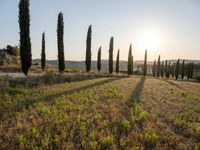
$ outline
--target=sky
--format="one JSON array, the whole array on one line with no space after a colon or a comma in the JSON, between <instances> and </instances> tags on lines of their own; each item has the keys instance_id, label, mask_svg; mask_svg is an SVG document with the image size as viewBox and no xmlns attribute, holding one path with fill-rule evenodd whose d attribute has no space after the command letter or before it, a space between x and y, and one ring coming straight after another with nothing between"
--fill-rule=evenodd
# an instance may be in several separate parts
<instances>
[{"instance_id":1,"label":"sky","mask_svg":"<svg viewBox=\"0 0 200 150\"><path fill-rule=\"evenodd\" d=\"M64 16L65 29L64 34L65 56L66 60L85 60L86 40L87 30L89 25L92 24L92 60L96 60L98 48L102 45L102 59L108 59L108 53L110 37L114 35L114 58L116 57L117 51L120 48L120 60L127 60L129 47L132 42L134 60L143 60L145 49L148 51L148 60L155 60L160 54L162 59L200 59L200 0L30 0L30 6L31 24L30 31L32 46L32 58L40 58L41 52L41 46L42 32L46 31L46 53L47 59L57 59L57 35L56 31L57 27L57 18L59 12L63 12ZM0 0L0 48L4 48L7 44L14 45L19 45L18 0Z\"/></svg>"}]
</instances>

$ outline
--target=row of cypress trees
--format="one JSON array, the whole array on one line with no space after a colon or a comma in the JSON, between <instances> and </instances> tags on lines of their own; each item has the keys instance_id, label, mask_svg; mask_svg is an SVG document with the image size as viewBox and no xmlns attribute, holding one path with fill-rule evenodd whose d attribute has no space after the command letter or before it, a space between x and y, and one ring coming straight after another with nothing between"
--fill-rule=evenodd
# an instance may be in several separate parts
<instances>
[{"instance_id":1,"label":"row of cypress trees","mask_svg":"<svg viewBox=\"0 0 200 150\"><path fill-rule=\"evenodd\" d=\"M27 75L32 63L31 43L30 36L30 0L20 0L19 3L19 17L20 37L20 50L21 68L24 74ZM65 66L64 45L64 23L63 14L61 11L58 15L57 26L57 39L58 59L58 64L59 70L61 73L65 70ZM85 60L86 70L88 73L91 69L91 60L92 52L91 54L92 34L92 25L90 25L88 29L86 43L86 56ZM109 51L109 73L113 73L113 59L114 43L114 39L112 36L110 40ZM41 61L41 67L43 71L44 71L46 63L45 44L45 33L42 33L42 40ZM130 45L128 60L128 74L132 74L133 72L133 62L132 49L132 45ZM101 70L101 46L98 51L97 66L98 71L100 72ZM119 49L118 51L116 61L116 71L118 74L119 70Z\"/></svg>"},{"instance_id":2,"label":"row of cypress trees","mask_svg":"<svg viewBox=\"0 0 200 150\"><path fill-rule=\"evenodd\" d=\"M171 64L170 61L166 60L167 61L162 61L162 65L161 63L160 56L159 54L158 61L154 60L154 62L152 70L152 75L155 77L160 77L164 78L164 76L168 79L169 79L171 75L171 77L176 79L177 80L180 76L182 80L186 76L188 80L193 78L194 62L190 62L186 64L185 65L185 60L182 61L182 64L180 64L180 59L178 59L176 63Z\"/></svg>"}]
</instances>

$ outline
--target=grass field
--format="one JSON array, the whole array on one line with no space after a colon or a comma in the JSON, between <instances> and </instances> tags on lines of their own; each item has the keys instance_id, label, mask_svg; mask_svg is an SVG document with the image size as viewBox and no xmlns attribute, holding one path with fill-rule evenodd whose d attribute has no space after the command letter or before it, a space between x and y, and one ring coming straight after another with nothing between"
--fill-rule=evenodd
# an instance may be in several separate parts
<instances>
[{"instance_id":1,"label":"grass field","mask_svg":"<svg viewBox=\"0 0 200 150\"><path fill-rule=\"evenodd\" d=\"M200 83L157 79L149 77L145 78L134 76L131 77L107 77L88 79L77 81L68 82L68 80L62 80L62 82L49 84L35 84L31 86L22 80L0 80L0 115L0 149L61 149L128 149L132 150L147 149L200 149Z\"/></svg>"}]
</instances>

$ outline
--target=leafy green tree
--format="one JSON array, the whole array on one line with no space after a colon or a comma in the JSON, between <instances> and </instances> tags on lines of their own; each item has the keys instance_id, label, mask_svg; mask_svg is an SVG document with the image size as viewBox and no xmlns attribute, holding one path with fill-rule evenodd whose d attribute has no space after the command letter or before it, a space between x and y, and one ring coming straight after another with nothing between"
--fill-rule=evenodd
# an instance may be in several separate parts
<instances>
[{"instance_id":1,"label":"leafy green tree","mask_svg":"<svg viewBox=\"0 0 200 150\"><path fill-rule=\"evenodd\" d=\"M132 44L130 44L129 52L128 57L128 74L133 74L133 61L132 48Z\"/></svg>"},{"instance_id":2,"label":"leafy green tree","mask_svg":"<svg viewBox=\"0 0 200 150\"><path fill-rule=\"evenodd\" d=\"M90 25L88 29L86 43L86 61L85 62L86 66L86 70L88 73L91 69L91 54L92 56L91 51L91 47L92 33L92 25Z\"/></svg>"},{"instance_id":3,"label":"leafy green tree","mask_svg":"<svg viewBox=\"0 0 200 150\"><path fill-rule=\"evenodd\" d=\"M109 53L109 72L110 74L113 73L113 58L114 44L114 39L112 36L110 40Z\"/></svg>"},{"instance_id":4,"label":"leafy green tree","mask_svg":"<svg viewBox=\"0 0 200 150\"><path fill-rule=\"evenodd\" d=\"M63 14L61 11L58 16L57 31L57 35L58 51L58 61L59 71L62 73L64 71L65 67L65 63L64 50L64 25Z\"/></svg>"},{"instance_id":5,"label":"leafy green tree","mask_svg":"<svg viewBox=\"0 0 200 150\"><path fill-rule=\"evenodd\" d=\"M176 81L178 79L179 75L179 60L178 58L176 65L175 75Z\"/></svg>"},{"instance_id":6,"label":"leafy green tree","mask_svg":"<svg viewBox=\"0 0 200 150\"><path fill-rule=\"evenodd\" d=\"M145 50L144 65L144 78L146 76L147 72L147 50Z\"/></svg>"},{"instance_id":7,"label":"leafy green tree","mask_svg":"<svg viewBox=\"0 0 200 150\"><path fill-rule=\"evenodd\" d=\"M100 73L101 69L101 46L98 51L97 65L97 68Z\"/></svg>"},{"instance_id":8,"label":"leafy green tree","mask_svg":"<svg viewBox=\"0 0 200 150\"><path fill-rule=\"evenodd\" d=\"M181 75L182 81L184 79L185 73L185 61L183 60L182 64L182 68L181 73L182 71Z\"/></svg>"},{"instance_id":9,"label":"leafy green tree","mask_svg":"<svg viewBox=\"0 0 200 150\"><path fill-rule=\"evenodd\" d=\"M20 37L20 52L21 68L24 74L27 76L27 75L32 63L31 43L30 36L30 2L29 0L28 0L20 0L19 3L19 19Z\"/></svg>"},{"instance_id":10,"label":"leafy green tree","mask_svg":"<svg viewBox=\"0 0 200 150\"><path fill-rule=\"evenodd\" d=\"M160 64L161 66L160 60L160 56L159 54L157 65L157 77L160 77L160 71L161 73L160 68Z\"/></svg>"},{"instance_id":11,"label":"leafy green tree","mask_svg":"<svg viewBox=\"0 0 200 150\"><path fill-rule=\"evenodd\" d=\"M46 59L45 48L45 31L42 35L42 47L41 60L41 66L43 71L44 71L46 63Z\"/></svg>"},{"instance_id":12,"label":"leafy green tree","mask_svg":"<svg viewBox=\"0 0 200 150\"><path fill-rule=\"evenodd\" d=\"M161 71L161 76L163 79L164 75L164 62L162 60Z\"/></svg>"},{"instance_id":13,"label":"leafy green tree","mask_svg":"<svg viewBox=\"0 0 200 150\"><path fill-rule=\"evenodd\" d=\"M119 71L119 56L120 50L118 50L116 61L116 72L118 75Z\"/></svg>"}]
</instances>

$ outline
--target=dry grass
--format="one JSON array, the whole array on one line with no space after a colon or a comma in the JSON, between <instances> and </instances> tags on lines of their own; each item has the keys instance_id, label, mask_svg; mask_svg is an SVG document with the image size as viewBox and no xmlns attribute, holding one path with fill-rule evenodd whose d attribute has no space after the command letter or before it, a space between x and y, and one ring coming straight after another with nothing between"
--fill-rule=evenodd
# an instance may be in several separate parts
<instances>
[{"instance_id":1,"label":"dry grass","mask_svg":"<svg viewBox=\"0 0 200 150\"><path fill-rule=\"evenodd\" d=\"M168 81L150 78L145 79L140 77L104 77L79 81L69 82L61 82L58 84L41 84L31 87L25 85L18 82L7 82L1 81L4 89L0 94L0 149L131 149L135 150L140 149L198 149L200 145L197 140L200 140L200 97L199 93L200 85L195 83L182 82L176 81Z\"/></svg>"}]
</instances>

